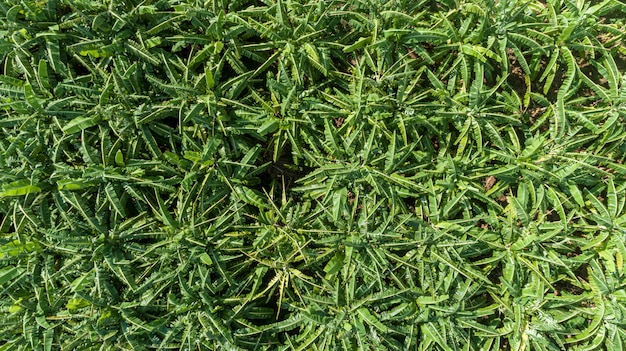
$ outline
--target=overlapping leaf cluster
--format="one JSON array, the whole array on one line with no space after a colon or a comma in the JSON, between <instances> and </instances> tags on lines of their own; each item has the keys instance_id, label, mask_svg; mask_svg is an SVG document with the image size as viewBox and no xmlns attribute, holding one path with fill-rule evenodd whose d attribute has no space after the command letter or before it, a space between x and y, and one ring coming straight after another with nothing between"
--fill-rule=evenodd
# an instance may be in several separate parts
<instances>
[{"instance_id":1,"label":"overlapping leaf cluster","mask_svg":"<svg viewBox=\"0 0 626 351\"><path fill-rule=\"evenodd\" d=\"M375 1L355 0L325 1L7 0L0 3L0 262L1 350L208 349L528 350L593 349L621 350L626 342L626 277L624 267L626 232L626 49L624 45L626 5L618 1Z\"/></svg>"}]
</instances>

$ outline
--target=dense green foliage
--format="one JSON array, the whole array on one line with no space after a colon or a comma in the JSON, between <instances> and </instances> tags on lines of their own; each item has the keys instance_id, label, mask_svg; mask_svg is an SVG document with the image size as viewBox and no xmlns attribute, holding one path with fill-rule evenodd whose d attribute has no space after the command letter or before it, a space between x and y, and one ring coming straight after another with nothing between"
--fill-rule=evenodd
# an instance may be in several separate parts
<instances>
[{"instance_id":1,"label":"dense green foliage","mask_svg":"<svg viewBox=\"0 0 626 351\"><path fill-rule=\"evenodd\" d=\"M340 0L336 1L244 0L0 0L0 350L218 350L252 349L339 350L559 350L624 349L626 321L626 164L626 4L618 1L484 1Z\"/></svg>"}]
</instances>

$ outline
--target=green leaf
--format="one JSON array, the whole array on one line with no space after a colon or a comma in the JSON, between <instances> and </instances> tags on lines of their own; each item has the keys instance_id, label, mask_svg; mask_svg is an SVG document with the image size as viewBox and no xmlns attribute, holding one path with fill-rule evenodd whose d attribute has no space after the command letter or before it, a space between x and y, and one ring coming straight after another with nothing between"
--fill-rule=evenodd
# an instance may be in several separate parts
<instances>
[{"instance_id":1,"label":"green leaf","mask_svg":"<svg viewBox=\"0 0 626 351\"><path fill-rule=\"evenodd\" d=\"M2 286L17 277L21 276L25 269L22 267L9 265L0 269L0 286Z\"/></svg>"},{"instance_id":2,"label":"green leaf","mask_svg":"<svg viewBox=\"0 0 626 351\"><path fill-rule=\"evenodd\" d=\"M28 105L34 109L39 112L43 112L44 110L38 98L35 94L33 89L31 85L27 83L27 84L24 85L24 91L26 99Z\"/></svg>"},{"instance_id":3,"label":"green leaf","mask_svg":"<svg viewBox=\"0 0 626 351\"><path fill-rule=\"evenodd\" d=\"M354 43L343 48L343 52L346 53L350 53L355 51L361 49L370 43L371 39L371 37L361 37L355 42Z\"/></svg>"},{"instance_id":4,"label":"green leaf","mask_svg":"<svg viewBox=\"0 0 626 351\"><path fill-rule=\"evenodd\" d=\"M393 172L395 164L394 159L395 161L396 151L396 135L395 130L392 137L391 136L391 140L385 159L385 172L389 173Z\"/></svg>"},{"instance_id":5,"label":"green leaf","mask_svg":"<svg viewBox=\"0 0 626 351\"><path fill-rule=\"evenodd\" d=\"M126 217L126 212L123 205L122 204L112 183L108 183L104 188L106 196L113 208L121 217Z\"/></svg>"},{"instance_id":6,"label":"green leaf","mask_svg":"<svg viewBox=\"0 0 626 351\"><path fill-rule=\"evenodd\" d=\"M326 279L329 280L339 272L342 268L344 264L345 255L342 251L338 250L337 251L333 257L326 265L324 268L324 272L326 273Z\"/></svg>"},{"instance_id":7,"label":"green leaf","mask_svg":"<svg viewBox=\"0 0 626 351\"><path fill-rule=\"evenodd\" d=\"M264 135L273 133L277 131L279 126L279 122L275 120L268 120L268 121L258 128L257 133L261 134L259 135Z\"/></svg>"},{"instance_id":8,"label":"green leaf","mask_svg":"<svg viewBox=\"0 0 626 351\"><path fill-rule=\"evenodd\" d=\"M84 290L94 283L94 276L91 272L83 274L71 282L70 287L74 292L79 292Z\"/></svg>"},{"instance_id":9,"label":"green leaf","mask_svg":"<svg viewBox=\"0 0 626 351\"><path fill-rule=\"evenodd\" d=\"M33 193L37 193L42 190L39 186L31 184L28 180L21 180L23 181L18 181L7 184L2 185L0 192L0 197L7 197L22 196L27 195Z\"/></svg>"},{"instance_id":10,"label":"green leaf","mask_svg":"<svg viewBox=\"0 0 626 351\"><path fill-rule=\"evenodd\" d=\"M115 162L117 166L123 167L125 166L123 153L122 152L119 148L116 152L115 157Z\"/></svg>"},{"instance_id":11,"label":"green leaf","mask_svg":"<svg viewBox=\"0 0 626 351\"><path fill-rule=\"evenodd\" d=\"M51 88L50 81L49 81L47 65L47 61L43 59L39 59L37 78L39 82L42 89L46 90Z\"/></svg>"},{"instance_id":12,"label":"green leaf","mask_svg":"<svg viewBox=\"0 0 626 351\"><path fill-rule=\"evenodd\" d=\"M523 225L527 227L530 223L530 218L525 208L524 207L516 197L512 196L508 196L507 198L512 205L513 203L513 206L516 212L517 216Z\"/></svg>"},{"instance_id":13,"label":"green leaf","mask_svg":"<svg viewBox=\"0 0 626 351\"><path fill-rule=\"evenodd\" d=\"M369 309L362 307L357 310L358 315L363 319L366 323L371 325L381 332L387 332L388 328L380 322L378 318L371 313Z\"/></svg>"},{"instance_id":14,"label":"green leaf","mask_svg":"<svg viewBox=\"0 0 626 351\"><path fill-rule=\"evenodd\" d=\"M94 126L98 124L98 117L77 117L66 124L63 128L63 132L67 134L72 134L77 133Z\"/></svg>"},{"instance_id":15,"label":"green leaf","mask_svg":"<svg viewBox=\"0 0 626 351\"><path fill-rule=\"evenodd\" d=\"M71 311L74 311L78 309L90 306L91 304L87 301L79 297L71 299L69 299L65 305L65 309L66 308Z\"/></svg>"},{"instance_id":16,"label":"green leaf","mask_svg":"<svg viewBox=\"0 0 626 351\"><path fill-rule=\"evenodd\" d=\"M213 264L213 262L210 256L206 253L202 253L200 256L200 260L207 265L209 265L209 266Z\"/></svg>"},{"instance_id":17,"label":"green leaf","mask_svg":"<svg viewBox=\"0 0 626 351\"><path fill-rule=\"evenodd\" d=\"M607 210L609 215L611 219L617 218L618 212L618 197L614 182L612 178L609 178L607 186Z\"/></svg>"},{"instance_id":18,"label":"green leaf","mask_svg":"<svg viewBox=\"0 0 626 351\"><path fill-rule=\"evenodd\" d=\"M332 200L332 217L335 222L339 221L344 208L346 203L347 195L347 188L342 188L341 190L334 193Z\"/></svg>"},{"instance_id":19,"label":"green leaf","mask_svg":"<svg viewBox=\"0 0 626 351\"><path fill-rule=\"evenodd\" d=\"M92 184L86 181L79 179L64 179L57 181L57 187L59 191L67 191L78 190L90 187Z\"/></svg>"}]
</instances>

